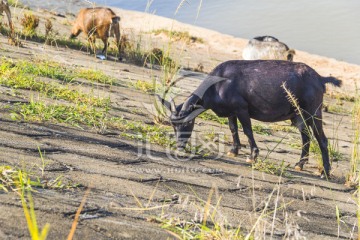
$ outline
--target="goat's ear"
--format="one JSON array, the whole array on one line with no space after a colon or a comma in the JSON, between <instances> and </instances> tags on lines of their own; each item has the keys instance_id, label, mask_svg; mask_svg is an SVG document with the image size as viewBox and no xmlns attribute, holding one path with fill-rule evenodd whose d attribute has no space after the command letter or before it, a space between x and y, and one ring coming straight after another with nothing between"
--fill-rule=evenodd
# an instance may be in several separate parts
<instances>
[{"instance_id":1,"label":"goat's ear","mask_svg":"<svg viewBox=\"0 0 360 240\"><path fill-rule=\"evenodd\" d=\"M172 104L161 97L160 95L156 94L157 97L160 102L170 111L171 111L171 112L176 110L177 109L172 109Z\"/></svg>"},{"instance_id":2,"label":"goat's ear","mask_svg":"<svg viewBox=\"0 0 360 240\"><path fill-rule=\"evenodd\" d=\"M120 17L118 16L112 18L112 23L115 24L119 23L120 21Z\"/></svg>"}]
</instances>

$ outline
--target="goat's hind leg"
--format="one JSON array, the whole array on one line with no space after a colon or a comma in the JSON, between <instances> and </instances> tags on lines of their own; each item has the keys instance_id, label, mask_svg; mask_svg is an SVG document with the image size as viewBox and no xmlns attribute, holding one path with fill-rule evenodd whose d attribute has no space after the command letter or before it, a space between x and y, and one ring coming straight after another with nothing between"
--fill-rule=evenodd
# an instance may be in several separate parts
<instances>
[{"instance_id":1,"label":"goat's hind leg","mask_svg":"<svg viewBox=\"0 0 360 240\"><path fill-rule=\"evenodd\" d=\"M331 168L329 160L328 143L328 141L324 133L322 124L322 120L321 116L317 116L319 117L314 117L313 122L311 126L315 137L319 145L322 154L323 166L324 169L321 172L321 178L330 178L330 172Z\"/></svg>"},{"instance_id":2,"label":"goat's hind leg","mask_svg":"<svg viewBox=\"0 0 360 240\"><path fill-rule=\"evenodd\" d=\"M94 54L95 56L96 54L96 40L95 36L92 35L94 34L89 34L88 37L88 42L90 46L90 53Z\"/></svg>"},{"instance_id":3,"label":"goat's hind leg","mask_svg":"<svg viewBox=\"0 0 360 240\"><path fill-rule=\"evenodd\" d=\"M310 141L311 137L310 127L301 116L296 116L295 118L291 119L292 123L292 125L298 128L301 134L302 142L302 150L300 160L295 165L295 170L299 171L303 170L303 166L308 162L309 156Z\"/></svg>"},{"instance_id":4,"label":"goat's hind leg","mask_svg":"<svg viewBox=\"0 0 360 240\"><path fill-rule=\"evenodd\" d=\"M240 147L240 142L238 132L237 117L235 116L230 116L232 117L228 117L229 123L229 127L231 131L233 139L233 145L231 149L227 154L228 156L235 157L238 155L238 151Z\"/></svg>"},{"instance_id":5,"label":"goat's hind leg","mask_svg":"<svg viewBox=\"0 0 360 240\"><path fill-rule=\"evenodd\" d=\"M259 150L255 141L253 134L251 122L250 117L248 111L242 110L237 116L239 120L242 125L243 130L248 139L251 151L250 156L246 161L250 163L251 163L255 162L259 154Z\"/></svg>"},{"instance_id":6,"label":"goat's hind leg","mask_svg":"<svg viewBox=\"0 0 360 240\"><path fill-rule=\"evenodd\" d=\"M107 57L107 51L109 44L108 39L109 38L106 37L102 38L103 44L104 42L104 47L102 51L102 54Z\"/></svg>"}]
</instances>

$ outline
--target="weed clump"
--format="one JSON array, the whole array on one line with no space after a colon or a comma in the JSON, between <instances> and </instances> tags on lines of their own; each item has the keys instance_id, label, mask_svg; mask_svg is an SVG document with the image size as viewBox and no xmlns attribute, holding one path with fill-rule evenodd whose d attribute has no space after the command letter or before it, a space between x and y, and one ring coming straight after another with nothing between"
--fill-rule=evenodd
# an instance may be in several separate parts
<instances>
[{"instance_id":1,"label":"weed clump","mask_svg":"<svg viewBox=\"0 0 360 240\"><path fill-rule=\"evenodd\" d=\"M45 23L45 36L49 36L50 34L53 30L53 25L50 19L47 19Z\"/></svg>"},{"instance_id":2,"label":"weed clump","mask_svg":"<svg viewBox=\"0 0 360 240\"><path fill-rule=\"evenodd\" d=\"M113 85L112 84L114 83L115 79L103 73L102 71L90 69L79 69L74 75L75 77L80 78L86 79L92 82L96 82L100 83Z\"/></svg>"},{"instance_id":3,"label":"weed clump","mask_svg":"<svg viewBox=\"0 0 360 240\"><path fill-rule=\"evenodd\" d=\"M75 89L71 89L69 85L67 86L57 83L45 81L37 78L37 76L41 76L56 79L67 79L67 75L57 66L53 66L49 63L40 64L38 65L23 61L14 64L9 61L5 61L0 64L0 83L6 86L16 89L25 89L35 91L53 99L61 99L76 103L81 103L101 107L105 107L109 105L109 101L102 98L98 98Z\"/></svg>"},{"instance_id":4,"label":"weed clump","mask_svg":"<svg viewBox=\"0 0 360 240\"><path fill-rule=\"evenodd\" d=\"M27 104L23 104L19 105L17 111L22 117L24 121L39 122L47 121L54 122L65 123L76 126L80 127L79 123L80 124L96 127L101 127L102 123L106 118L106 110L99 110L93 107L81 104L79 104L72 106L61 104L47 104L43 102L38 102L32 101ZM14 119L19 119L19 115L13 114Z\"/></svg>"},{"instance_id":5,"label":"weed clump","mask_svg":"<svg viewBox=\"0 0 360 240\"><path fill-rule=\"evenodd\" d=\"M360 108L360 98L358 98L355 103L352 113L353 123L354 134L352 144L353 142L353 146L350 161L350 169L346 176L346 185L353 187L359 186L360 182L360 172L359 168L360 158ZM360 203L360 197L359 190L358 188L358 193L359 201ZM360 219L359 216L358 219Z\"/></svg>"},{"instance_id":6,"label":"weed clump","mask_svg":"<svg viewBox=\"0 0 360 240\"><path fill-rule=\"evenodd\" d=\"M36 30L39 25L39 17L36 16L31 13L27 14L24 14L24 16L20 21L21 24L23 28L24 34L30 37L36 35Z\"/></svg>"},{"instance_id":7,"label":"weed clump","mask_svg":"<svg viewBox=\"0 0 360 240\"><path fill-rule=\"evenodd\" d=\"M136 89L141 91L145 93L155 93L159 86L154 82L150 82L139 80L136 81L136 82L131 85Z\"/></svg>"},{"instance_id":8,"label":"weed clump","mask_svg":"<svg viewBox=\"0 0 360 240\"><path fill-rule=\"evenodd\" d=\"M159 30L155 30L152 32L156 35L163 34L175 41L183 41L187 43L188 44L195 43L199 43L203 44L205 41L201 38L194 36L190 35L189 32L185 31L172 31L164 29L157 29Z\"/></svg>"},{"instance_id":9,"label":"weed clump","mask_svg":"<svg viewBox=\"0 0 360 240\"><path fill-rule=\"evenodd\" d=\"M292 175L287 172L288 165L285 165L284 161L279 165L272 163L268 160L266 159L264 160L258 159L252 166L253 169L270 174L280 176L284 176L289 177Z\"/></svg>"}]
</instances>

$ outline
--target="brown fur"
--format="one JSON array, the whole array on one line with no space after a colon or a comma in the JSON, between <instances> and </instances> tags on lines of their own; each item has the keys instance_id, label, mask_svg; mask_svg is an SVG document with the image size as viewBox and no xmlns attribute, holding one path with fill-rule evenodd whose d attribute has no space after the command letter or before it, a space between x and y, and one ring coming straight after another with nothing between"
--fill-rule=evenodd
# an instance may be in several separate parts
<instances>
[{"instance_id":1,"label":"brown fur","mask_svg":"<svg viewBox=\"0 0 360 240\"><path fill-rule=\"evenodd\" d=\"M0 14L4 12L6 13L9 23L9 26L11 30L11 35L14 31L14 30L11 18L11 13L7 0L0 0Z\"/></svg>"},{"instance_id":2,"label":"brown fur","mask_svg":"<svg viewBox=\"0 0 360 240\"><path fill-rule=\"evenodd\" d=\"M72 33L70 37L73 38L77 37L82 31L88 36L88 40L93 51L96 53L95 44L96 38L100 38L104 44L104 48L102 51L103 54L107 54L108 38L112 36L115 36L118 49L119 53L119 57L121 52L120 45L120 28L119 23L120 19L111 9L98 7L99 8L91 8L81 9L75 22L72 29Z\"/></svg>"}]
</instances>

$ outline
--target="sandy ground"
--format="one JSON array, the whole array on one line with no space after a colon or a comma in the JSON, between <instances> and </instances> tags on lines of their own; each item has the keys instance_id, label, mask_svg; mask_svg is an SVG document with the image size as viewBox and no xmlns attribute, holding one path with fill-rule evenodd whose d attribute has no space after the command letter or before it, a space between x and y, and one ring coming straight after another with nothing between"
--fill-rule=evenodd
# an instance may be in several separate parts
<instances>
[{"instance_id":1,"label":"sandy ground","mask_svg":"<svg viewBox=\"0 0 360 240\"><path fill-rule=\"evenodd\" d=\"M79 184L83 187L67 190L38 189L33 194L39 225L51 224L49 239L62 239L67 236L76 211L87 187L91 187L76 233L76 239L166 239L175 237L160 227L156 220L176 218L197 221L203 216L204 207L212 188L216 189L211 202L213 207L221 197L215 217L217 221L235 227L239 226L246 234L254 225L268 201L270 211L277 209L275 217L273 211L259 221L256 229L257 239L270 237L271 231L275 239L290 235L295 239L323 239L356 238L356 206L352 189L344 186L344 179L348 169L351 152L353 133L350 113L324 113L325 131L330 141L338 143L338 151L343 154L344 160L333 163L333 179L329 181L321 180L316 175L316 161L311 159L304 172L296 172L291 169L299 158L300 150L292 148L290 144L300 140L299 133L275 131L269 136L255 134L261 156L265 157L269 149L275 149L269 156L270 160L276 163L283 161L291 166L289 171L291 177L280 177L252 170L245 160L250 149L244 147L237 158L229 158L223 155L218 158L212 156L184 162L169 159L164 148L153 144L149 150L151 154L138 156L139 143L125 139L119 131L111 130L104 135L86 127L81 128L49 123L32 123L10 120L11 107L17 102L27 102L34 93L20 90L21 95L13 95L8 87L0 86L0 104L7 107L0 108L0 164L22 167L37 173L41 164L37 147L45 151L46 167L46 177L50 179L62 175L66 181ZM70 67L82 67L101 70L117 79L117 83L110 89L100 83L95 89L110 95L114 115L149 123L153 122L151 115L145 111L140 111L144 105L152 103L154 97L134 89L130 84L138 80L151 81L152 77L163 75L160 71L136 66L126 62L98 61L85 52L59 47L52 47L24 40L24 48L10 46L5 36L0 36L0 55L14 59L43 59L58 62ZM220 62L231 59L241 59L241 52L247 41L156 16L116 9L122 20L123 33L136 36L141 33L147 48L166 46L168 40L166 36L156 36L148 32L155 29L172 28L204 39L205 43L188 44L175 42L171 45L174 58L178 56L184 67L195 67L201 62L207 71ZM298 51L294 61L305 62L323 75L333 75L345 81L341 91L350 94L354 93L360 80L360 66ZM0 239L29 239L26 223L18 196L14 193L0 192ZM73 20L73 16L59 17L44 11L34 12L41 17L41 28L44 19L51 17L60 35L68 35L70 27L68 23ZM230 138L228 127L215 122L198 119L195 128L196 133L211 131L223 132ZM188 95L200 82L201 77L184 79L178 86L184 96ZM326 104L337 104L344 110L350 110L353 103L334 99L326 94ZM341 221L339 225L336 218L336 206L341 210ZM19 18L24 10L16 10L15 23ZM93 87L83 84L80 88L90 92ZM245 136L240 132L241 142L247 143ZM224 152L231 146L226 140Z\"/></svg>"}]
</instances>

